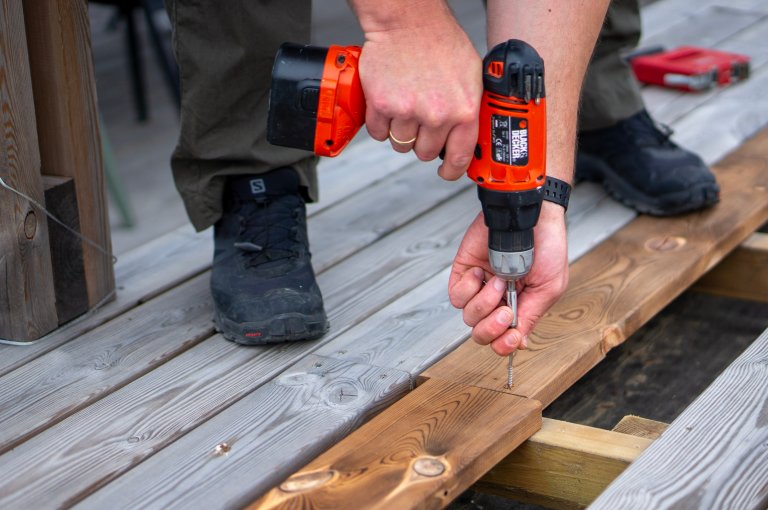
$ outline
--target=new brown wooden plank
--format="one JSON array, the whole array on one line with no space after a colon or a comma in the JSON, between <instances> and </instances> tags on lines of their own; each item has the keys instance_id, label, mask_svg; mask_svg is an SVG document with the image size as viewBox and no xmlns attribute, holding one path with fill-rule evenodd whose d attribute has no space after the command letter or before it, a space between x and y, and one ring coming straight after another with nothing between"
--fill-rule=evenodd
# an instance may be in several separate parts
<instances>
[{"instance_id":1,"label":"new brown wooden plank","mask_svg":"<svg viewBox=\"0 0 768 510\"><path fill-rule=\"evenodd\" d=\"M252 505L250 509L285 508L398 508L442 508L541 426L541 409L538 402L484 389L432 380L423 384L272 490Z\"/></svg>"},{"instance_id":2,"label":"new brown wooden plank","mask_svg":"<svg viewBox=\"0 0 768 510\"><path fill-rule=\"evenodd\" d=\"M540 504L548 508L580 508L590 503L653 442L649 439L572 423L544 418L542 428L495 466L472 487L476 490L498 495L528 503Z\"/></svg>"},{"instance_id":3,"label":"new brown wooden plank","mask_svg":"<svg viewBox=\"0 0 768 510\"><path fill-rule=\"evenodd\" d=\"M47 224L42 211L36 209L28 202L4 188L0 188L0 304L0 338L17 341L27 341L36 339L55 328L58 324L55 303ZM39 203L43 203L43 189L40 173L40 159L30 79L29 64L21 0L8 0L3 2L0 11L0 120L3 132L0 147L0 177L9 185L31 197Z\"/></svg>"},{"instance_id":4,"label":"new brown wooden plank","mask_svg":"<svg viewBox=\"0 0 768 510\"><path fill-rule=\"evenodd\" d=\"M747 299L768 302L768 233L755 233L747 239L727 257L705 275L693 286L693 290L743 299Z\"/></svg>"},{"instance_id":5,"label":"new brown wooden plank","mask_svg":"<svg viewBox=\"0 0 768 510\"><path fill-rule=\"evenodd\" d=\"M639 217L571 266L571 284L565 295L544 317L531 338L530 347L515 357L516 375L512 393L537 399L547 405L600 360L608 350L619 344L728 253L768 219L768 130L764 130L714 168L722 188L721 203L706 211L665 219ZM469 341L428 370L424 375L498 390L502 390L505 361L490 351Z\"/></svg>"},{"instance_id":6,"label":"new brown wooden plank","mask_svg":"<svg viewBox=\"0 0 768 510\"><path fill-rule=\"evenodd\" d=\"M82 234L107 250L111 245L102 161L94 76L91 54L90 31L86 0L23 0L38 132L41 142L40 151L43 173L74 178L76 186ZM94 306L113 291L115 285L112 258L83 242L83 249L90 306Z\"/></svg>"},{"instance_id":7,"label":"new brown wooden plank","mask_svg":"<svg viewBox=\"0 0 768 510\"><path fill-rule=\"evenodd\" d=\"M768 399L768 329L735 361L726 369L704 393L675 420L659 439L654 442L593 504L593 509L662 509L666 508L687 509L719 508L762 509L768 505L768 421L766 417L766 403Z\"/></svg>"},{"instance_id":8,"label":"new brown wooden plank","mask_svg":"<svg viewBox=\"0 0 768 510\"><path fill-rule=\"evenodd\" d=\"M43 182L45 190L45 203L48 210L60 221L73 231L68 230L56 221L48 220L49 234L58 320L61 325L86 312L89 306L83 259L82 244L72 231L80 233L80 222L74 181L70 178L43 176Z\"/></svg>"}]
</instances>

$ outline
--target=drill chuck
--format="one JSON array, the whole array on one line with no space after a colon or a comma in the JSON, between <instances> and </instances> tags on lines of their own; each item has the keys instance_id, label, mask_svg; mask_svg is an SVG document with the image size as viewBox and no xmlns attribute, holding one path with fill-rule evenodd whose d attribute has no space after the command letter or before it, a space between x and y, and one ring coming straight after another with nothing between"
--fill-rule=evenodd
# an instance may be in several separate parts
<instances>
[{"instance_id":1,"label":"drill chuck","mask_svg":"<svg viewBox=\"0 0 768 510\"><path fill-rule=\"evenodd\" d=\"M522 251L497 251L489 248L489 260L492 270L497 277L507 281L519 279L527 275L530 270L533 263L534 249L532 248Z\"/></svg>"},{"instance_id":2,"label":"drill chuck","mask_svg":"<svg viewBox=\"0 0 768 510\"><path fill-rule=\"evenodd\" d=\"M508 280L521 278L528 273L533 261L533 230L539 217L543 192L541 187L523 191L508 192L492 190L478 186L478 194L483 210L485 223L489 230L488 244L490 265L494 273L501 278Z\"/></svg>"}]
</instances>

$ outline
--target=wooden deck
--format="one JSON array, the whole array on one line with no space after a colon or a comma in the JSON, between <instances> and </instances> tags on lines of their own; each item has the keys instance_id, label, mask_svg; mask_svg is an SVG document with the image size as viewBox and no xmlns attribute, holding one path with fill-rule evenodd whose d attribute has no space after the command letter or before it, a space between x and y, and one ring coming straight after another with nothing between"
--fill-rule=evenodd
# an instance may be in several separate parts
<instances>
[{"instance_id":1,"label":"wooden deck","mask_svg":"<svg viewBox=\"0 0 768 510\"><path fill-rule=\"evenodd\" d=\"M333 328L321 341L247 349L225 341L211 328L212 309L207 284L212 242L185 226L123 255L116 266L118 299L27 347L0 346L0 504L3 508L77 506L84 508L125 507L228 507L248 504L353 431L369 417L394 403L406 409L418 395L405 399L420 374L445 357L443 377L450 372L451 352L468 352L466 328L446 297L447 271L461 236L479 207L471 182L446 183L435 177L435 165L423 164L362 136L338 159L321 163L322 201L310 207L310 232L314 262ZM702 154L711 164L768 124L768 102L762 93L768 85L768 6L759 0L705 0L692 9L690 0L660 0L644 10L645 39L651 43L697 43L743 52L753 56L753 76L745 83L695 96L646 88L646 101L655 117L677 129L677 140ZM735 160L720 177L729 182L721 208L732 221L707 212L669 221L643 218L611 237L636 216L609 198L596 185L578 185L568 214L570 261L574 262L600 244L601 257L634 268L633 279L648 274L632 264L631 248L657 230L655 251L667 251L667 233L685 229L688 246L678 254L693 269L678 281L670 274L661 301L666 301L733 247L766 217L764 174L749 173L755 189L739 190L740 162ZM546 405L558 395L537 378L537 362L517 374L521 382L512 395L499 392L505 361L473 349L483 360L462 386L420 385L438 404L456 393L471 395L481 420L497 420L491 402L510 402L522 411L540 413L540 408L517 395L535 398ZM594 354L579 365L582 374L658 308L647 295L643 304L624 300L613 330L602 331L599 351L585 341L572 344ZM599 311L602 297L592 282L602 267L584 268L573 280L580 286L561 307ZM460 9L476 32L483 15L467 3ZM624 289L632 278L608 271L605 278L617 278L613 288ZM752 200L748 221L737 211L745 200ZM536 421L521 420L519 429L536 430ZM366 180L349 178L364 170ZM469 471L490 468L472 464ZM720 241L708 244L707 234Z\"/></svg>"}]
</instances>

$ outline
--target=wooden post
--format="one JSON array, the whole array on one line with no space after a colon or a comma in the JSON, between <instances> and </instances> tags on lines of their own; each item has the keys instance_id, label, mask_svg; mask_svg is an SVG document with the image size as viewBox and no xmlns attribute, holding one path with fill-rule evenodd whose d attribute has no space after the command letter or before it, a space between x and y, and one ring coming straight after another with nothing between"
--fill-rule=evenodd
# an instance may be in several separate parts
<instances>
[{"instance_id":1,"label":"wooden post","mask_svg":"<svg viewBox=\"0 0 768 510\"><path fill-rule=\"evenodd\" d=\"M90 42L90 30L86 0L23 0L33 88L43 174L74 178L82 234L108 250L111 246L98 119L95 84ZM88 244L82 245L89 304L92 307L113 291L115 283L111 258Z\"/></svg>"},{"instance_id":2,"label":"wooden post","mask_svg":"<svg viewBox=\"0 0 768 510\"><path fill-rule=\"evenodd\" d=\"M44 215L25 200L3 187L0 191L0 338L18 341L26 341L38 338L56 327L57 323L47 225ZM23 14L21 0L2 0L0 15L0 111L3 133L0 149L0 176L6 183L42 203L43 189L40 173L40 163Z\"/></svg>"}]
</instances>

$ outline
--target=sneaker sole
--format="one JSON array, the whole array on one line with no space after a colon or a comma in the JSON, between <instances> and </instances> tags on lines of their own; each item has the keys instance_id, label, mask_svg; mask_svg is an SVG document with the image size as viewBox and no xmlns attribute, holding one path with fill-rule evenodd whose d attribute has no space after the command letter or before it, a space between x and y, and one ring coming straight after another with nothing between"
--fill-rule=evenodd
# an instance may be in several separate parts
<instances>
[{"instance_id":1,"label":"sneaker sole","mask_svg":"<svg viewBox=\"0 0 768 510\"><path fill-rule=\"evenodd\" d=\"M654 197L646 194L634 187L624 179L614 172L611 167L598 158L583 154L577 155L578 179L602 183L607 192L615 199L641 213L657 216L670 216L690 212L714 205L719 201L719 188L717 184L705 183L681 191Z\"/></svg>"},{"instance_id":2,"label":"sneaker sole","mask_svg":"<svg viewBox=\"0 0 768 510\"><path fill-rule=\"evenodd\" d=\"M313 315L308 315L297 313L291 313L278 315L267 321L246 323L239 323L231 320L216 312L214 318L216 329L226 339L242 345L263 345L297 341L306 341L318 339L324 335L329 329L329 324L324 313Z\"/></svg>"}]
</instances>

